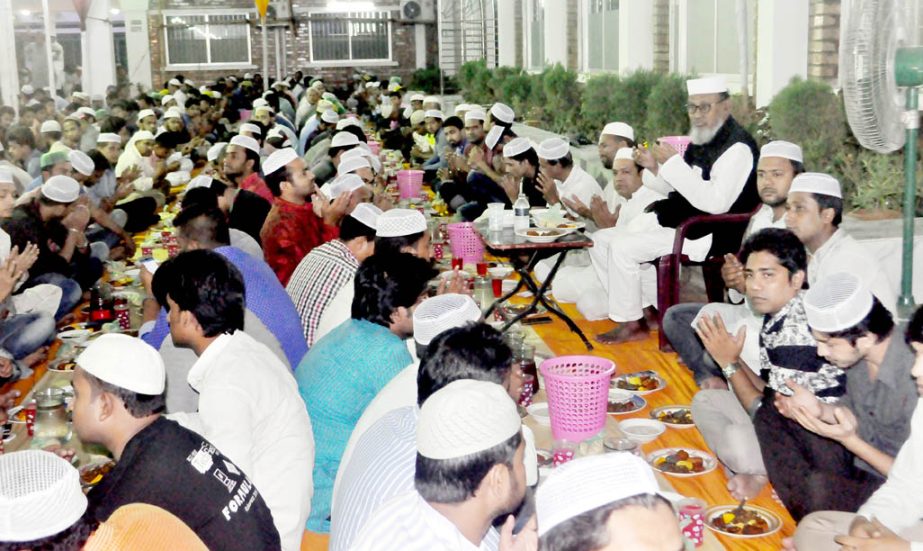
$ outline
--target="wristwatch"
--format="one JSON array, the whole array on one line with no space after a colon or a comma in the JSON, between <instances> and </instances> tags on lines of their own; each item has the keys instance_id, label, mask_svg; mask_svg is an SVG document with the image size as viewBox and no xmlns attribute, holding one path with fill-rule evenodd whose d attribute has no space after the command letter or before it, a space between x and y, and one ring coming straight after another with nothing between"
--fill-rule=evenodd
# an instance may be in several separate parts
<instances>
[{"instance_id":1,"label":"wristwatch","mask_svg":"<svg viewBox=\"0 0 923 551\"><path fill-rule=\"evenodd\" d=\"M740 369L736 362L732 362L722 367L722 372L726 380L730 381L731 377Z\"/></svg>"}]
</instances>

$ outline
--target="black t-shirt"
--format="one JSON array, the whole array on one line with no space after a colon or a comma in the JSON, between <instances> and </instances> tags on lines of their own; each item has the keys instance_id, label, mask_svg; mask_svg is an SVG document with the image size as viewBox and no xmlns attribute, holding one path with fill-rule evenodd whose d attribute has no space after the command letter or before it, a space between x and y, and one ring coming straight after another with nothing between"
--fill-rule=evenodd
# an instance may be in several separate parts
<instances>
[{"instance_id":1,"label":"black t-shirt","mask_svg":"<svg viewBox=\"0 0 923 551\"><path fill-rule=\"evenodd\" d=\"M192 529L211 550L267 550L280 549L280 539L269 510L263 499L246 475L204 438L174 422L161 417L133 437L127 444L117 465L88 495L90 506L99 522L105 521L120 506L132 503L146 503L158 506L174 514Z\"/></svg>"},{"instance_id":2,"label":"black t-shirt","mask_svg":"<svg viewBox=\"0 0 923 551\"><path fill-rule=\"evenodd\" d=\"M263 197L253 192L246 190L239 190L229 215L229 227L245 232L261 244L260 235L262 227L271 208L271 204Z\"/></svg>"}]
</instances>

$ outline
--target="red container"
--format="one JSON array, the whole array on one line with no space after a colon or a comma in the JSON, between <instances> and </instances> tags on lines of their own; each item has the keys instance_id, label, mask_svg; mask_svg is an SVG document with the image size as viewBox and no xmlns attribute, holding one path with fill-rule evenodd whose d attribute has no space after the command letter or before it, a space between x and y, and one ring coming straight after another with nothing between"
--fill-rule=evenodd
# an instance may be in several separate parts
<instances>
[{"instance_id":1,"label":"red container","mask_svg":"<svg viewBox=\"0 0 923 551\"><path fill-rule=\"evenodd\" d=\"M488 270L488 264L485 262L478 262L476 265L477 274L481 277L486 277Z\"/></svg>"},{"instance_id":2,"label":"red container","mask_svg":"<svg viewBox=\"0 0 923 551\"><path fill-rule=\"evenodd\" d=\"M34 425L36 414L37 408L36 404L33 402L26 405L23 409L25 417L28 436L32 437L34 434Z\"/></svg>"},{"instance_id":3,"label":"red container","mask_svg":"<svg viewBox=\"0 0 923 551\"><path fill-rule=\"evenodd\" d=\"M464 259L460 257L453 257L452 260L452 268L456 270L462 270L464 266Z\"/></svg>"},{"instance_id":4,"label":"red container","mask_svg":"<svg viewBox=\"0 0 923 551\"><path fill-rule=\"evenodd\" d=\"M494 298L500 298L502 294L502 288L503 280L495 278L496 279L492 279L492 289Z\"/></svg>"},{"instance_id":5,"label":"red container","mask_svg":"<svg viewBox=\"0 0 923 551\"><path fill-rule=\"evenodd\" d=\"M684 538L693 543L697 548L704 544L704 536L705 526L704 522L705 510L705 504L702 500L692 498L679 501L679 513L680 525Z\"/></svg>"}]
</instances>

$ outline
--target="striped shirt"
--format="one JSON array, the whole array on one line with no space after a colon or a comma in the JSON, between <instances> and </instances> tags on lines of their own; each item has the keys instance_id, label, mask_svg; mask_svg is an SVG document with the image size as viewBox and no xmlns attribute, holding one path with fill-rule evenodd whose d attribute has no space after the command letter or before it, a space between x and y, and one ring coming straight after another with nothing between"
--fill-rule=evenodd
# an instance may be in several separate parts
<instances>
[{"instance_id":1,"label":"striped shirt","mask_svg":"<svg viewBox=\"0 0 923 551\"><path fill-rule=\"evenodd\" d=\"M351 282L358 268L359 262L348 248L344 242L339 239L334 239L317 247L301 260L286 286L286 290L294 303L300 319L306 341L309 347L314 344L316 331L322 315L339 290L345 285Z\"/></svg>"}]
</instances>

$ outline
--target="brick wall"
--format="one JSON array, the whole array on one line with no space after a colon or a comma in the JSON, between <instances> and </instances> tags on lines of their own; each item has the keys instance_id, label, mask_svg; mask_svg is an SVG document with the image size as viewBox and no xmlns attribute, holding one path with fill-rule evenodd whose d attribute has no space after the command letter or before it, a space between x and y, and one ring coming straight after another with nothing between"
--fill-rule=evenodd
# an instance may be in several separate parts
<instances>
[{"instance_id":1,"label":"brick wall","mask_svg":"<svg viewBox=\"0 0 923 551\"><path fill-rule=\"evenodd\" d=\"M811 0L809 22L809 48L807 73L809 78L835 83L838 76L838 55L840 28L840 0Z\"/></svg>"},{"instance_id":2,"label":"brick wall","mask_svg":"<svg viewBox=\"0 0 923 551\"><path fill-rule=\"evenodd\" d=\"M653 0L652 18L653 22L653 69L658 72L665 73L669 72L670 66L670 17L669 0Z\"/></svg>"},{"instance_id":3,"label":"brick wall","mask_svg":"<svg viewBox=\"0 0 923 551\"><path fill-rule=\"evenodd\" d=\"M397 62L395 66L365 66L359 65L344 67L308 67L310 61L309 26L306 11L312 8L327 6L327 0L293 0L294 24L283 28L284 39L280 38L285 58L285 68L289 73L301 68L306 74L321 76L332 84L344 83L358 69L364 69L385 79L392 75L399 75L407 81L416 68L416 48L415 25L398 20L398 0L375 0L376 5L395 9L391 13L392 61ZM168 71L166 61L162 10L183 9L253 9L253 0L152 0L149 15L149 29L151 44L151 67L155 88L167 80L177 71ZM187 70L181 71L195 81L208 81L231 72L263 72L261 26L254 20L250 30L252 68L242 68L238 70ZM435 25L430 23L426 26L427 62L436 63L438 48ZM276 32L271 26L268 30L267 43L269 54L269 76L276 76Z\"/></svg>"},{"instance_id":4,"label":"brick wall","mask_svg":"<svg viewBox=\"0 0 923 551\"><path fill-rule=\"evenodd\" d=\"M567 68L576 71L580 70L580 64L579 53L580 49L579 42L580 37L578 32L579 24L579 9L578 0L567 0L567 11L568 15L567 20Z\"/></svg>"}]
</instances>

